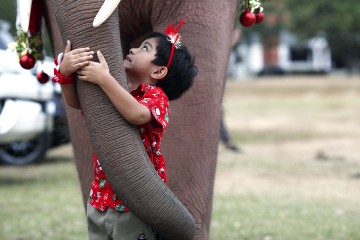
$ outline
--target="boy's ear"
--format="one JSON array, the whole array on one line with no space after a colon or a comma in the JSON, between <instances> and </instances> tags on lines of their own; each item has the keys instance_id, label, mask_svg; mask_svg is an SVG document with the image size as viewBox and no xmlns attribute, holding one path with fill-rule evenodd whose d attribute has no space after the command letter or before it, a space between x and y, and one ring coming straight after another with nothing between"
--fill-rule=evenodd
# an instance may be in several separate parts
<instances>
[{"instance_id":1,"label":"boy's ear","mask_svg":"<svg viewBox=\"0 0 360 240\"><path fill-rule=\"evenodd\" d=\"M151 77L156 80L160 80L164 78L167 74L168 70L165 66L159 66L161 67L156 67L154 71L152 72Z\"/></svg>"}]
</instances>

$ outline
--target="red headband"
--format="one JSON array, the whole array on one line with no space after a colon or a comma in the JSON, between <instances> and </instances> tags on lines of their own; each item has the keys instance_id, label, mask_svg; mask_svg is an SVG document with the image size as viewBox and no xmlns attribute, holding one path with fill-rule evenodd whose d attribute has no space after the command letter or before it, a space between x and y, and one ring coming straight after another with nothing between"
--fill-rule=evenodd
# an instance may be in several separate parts
<instances>
[{"instance_id":1,"label":"red headband","mask_svg":"<svg viewBox=\"0 0 360 240\"><path fill-rule=\"evenodd\" d=\"M171 51L167 65L167 69L169 69L174 54L175 48L181 48L181 44L180 40L181 36L178 32L178 31L182 25L183 25L184 21L182 18L178 26L176 27L173 26L176 24L168 25L168 26L166 30L164 32L168 37L170 39L168 39L171 44Z\"/></svg>"}]
</instances>

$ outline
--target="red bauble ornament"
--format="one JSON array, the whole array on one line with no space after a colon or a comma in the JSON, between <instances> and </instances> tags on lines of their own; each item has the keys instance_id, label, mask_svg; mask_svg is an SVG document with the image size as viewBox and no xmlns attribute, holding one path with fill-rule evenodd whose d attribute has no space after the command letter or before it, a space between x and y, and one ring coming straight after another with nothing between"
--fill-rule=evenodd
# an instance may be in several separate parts
<instances>
[{"instance_id":1,"label":"red bauble ornament","mask_svg":"<svg viewBox=\"0 0 360 240\"><path fill-rule=\"evenodd\" d=\"M27 52L26 53L26 54L20 57L20 65L25 69L30 69L34 67L36 62L35 58L33 57L35 56L33 56Z\"/></svg>"},{"instance_id":2,"label":"red bauble ornament","mask_svg":"<svg viewBox=\"0 0 360 240\"><path fill-rule=\"evenodd\" d=\"M38 73L37 72L36 78L37 76L37 81L38 79L39 83L44 84L48 82L49 80L49 76L45 73L42 71Z\"/></svg>"},{"instance_id":3,"label":"red bauble ornament","mask_svg":"<svg viewBox=\"0 0 360 240\"><path fill-rule=\"evenodd\" d=\"M256 18L256 22L254 23L258 24L262 22L264 18L264 13L262 12L257 13L255 14Z\"/></svg>"},{"instance_id":4,"label":"red bauble ornament","mask_svg":"<svg viewBox=\"0 0 360 240\"><path fill-rule=\"evenodd\" d=\"M255 24L256 19L255 14L253 14L248 8L240 15L240 19L239 19L241 24L245 27L249 27Z\"/></svg>"}]
</instances>

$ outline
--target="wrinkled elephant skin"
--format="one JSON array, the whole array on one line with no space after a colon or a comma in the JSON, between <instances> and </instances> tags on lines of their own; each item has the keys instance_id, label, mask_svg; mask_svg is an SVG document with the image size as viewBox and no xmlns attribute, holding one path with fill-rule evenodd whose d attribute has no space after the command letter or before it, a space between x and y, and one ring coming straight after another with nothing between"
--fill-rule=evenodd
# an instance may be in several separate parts
<instances>
[{"instance_id":1,"label":"wrinkled elephant skin","mask_svg":"<svg viewBox=\"0 0 360 240\"><path fill-rule=\"evenodd\" d=\"M163 150L167 164L170 191L162 182L151 165L143 148L137 128L128 124L116 110L103 92L95 85L89 83L77 81L77 88L84 117L78 111L67 108L70 130L84 201L88 198L92 179L92 145L97 153L109 180L115 191L138 217L150 225L166 239L209 239L209 228L210 224L219 132L220 109L224 87L224 79L230 48L231 36L236 10L237 0L222 1L195 0L191 1L122 0L117 10L100 27L92 28L92 21L104 1L100 0L43 0L46 7L46 21L55 54L63 51L64 42L69 39L75 48L88 46L94 50L100 49L108 62L111 74L126 88L126 80L123 64L123 55L128 52L130 47L141 42L145 35L152 31L162 31L168 23L177 23L181 18L185 18L185 25L181 28L182 41L194 54L199 71L194 87L179 100L170 104L171 112L170 124L163 140Z\"/></svg>"}]
</instances>

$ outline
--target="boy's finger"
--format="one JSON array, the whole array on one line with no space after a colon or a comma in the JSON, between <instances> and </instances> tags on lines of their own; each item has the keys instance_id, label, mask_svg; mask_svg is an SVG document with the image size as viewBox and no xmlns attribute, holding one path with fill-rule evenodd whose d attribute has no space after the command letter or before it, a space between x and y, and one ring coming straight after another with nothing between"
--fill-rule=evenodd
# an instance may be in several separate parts
<instances>
[{"instance_id":1,"label":"boy's finger","mask_svg":"<svg viewBox=\"0 0 360 240\"><path fill-rule=\"evenodd\" d=\"M67 44L64 52L67 53L71 51L71 43L68 39L67 42Z\"/></svg>"},{"instance_id":2,"label":"boy's finger","mask_svg":"<svg viewBox=\"0 0 360 240\"><path fill-rule=\"evenodd\" d=\"M79 78L78 79L82 80L86 80L86 77L81 75L77 77Z\"/></svg>"},{"instance_id":3,"label":"boy's finger","mask_svg":"<svg viewBox=\"0 0 360 240\"><path fill-rule=\"evenodd\" d=\"M97 55L100 63L106 63L105 59L101 52L99 51L97 51Z\"/></svg>"},{"instance_id":4,"label":"boy's finger","mask_svg":"<svg viewBox=\"0 0 360 240\"><path fill-rule=\"evenodd\" d=\"M85 56L78 58L73 62L76 64L81 63L85 61L89 60L93 58L93 55L89 55Z\"/></svg>"},{"instance_id":5,"label":"boy's finger","mask_svg":"<svg viewBox=\"0 0 360 240\"><path fill-rule=\"evenodd\" d=\"M72 51L73 54L77 54L89 51L91 49L88 47L84 47L86 48L78 48Z\"/></svg>"},{"instance_id":6,"label":"boy's finger","mask_svg":"<svg viewBox=\"0 0 360 240\"><path fill-rule=\"evenodd\" d=\"M78 57L78 58L92 55L95 53L92 51L87 51L85 52L78 53L77 52L76 57Z\"/></svg>"},{"instance_id":7,"label":"boy's finger","mask_svg":"<svg viewBox=\"0 0 360 240\"><path fill-rule=\"evenodd\" d=\"M89 65L89 61L85 61L80 63L75 64L75 67L78 69L82 68Z\"/></svg>"}]
</instances>

